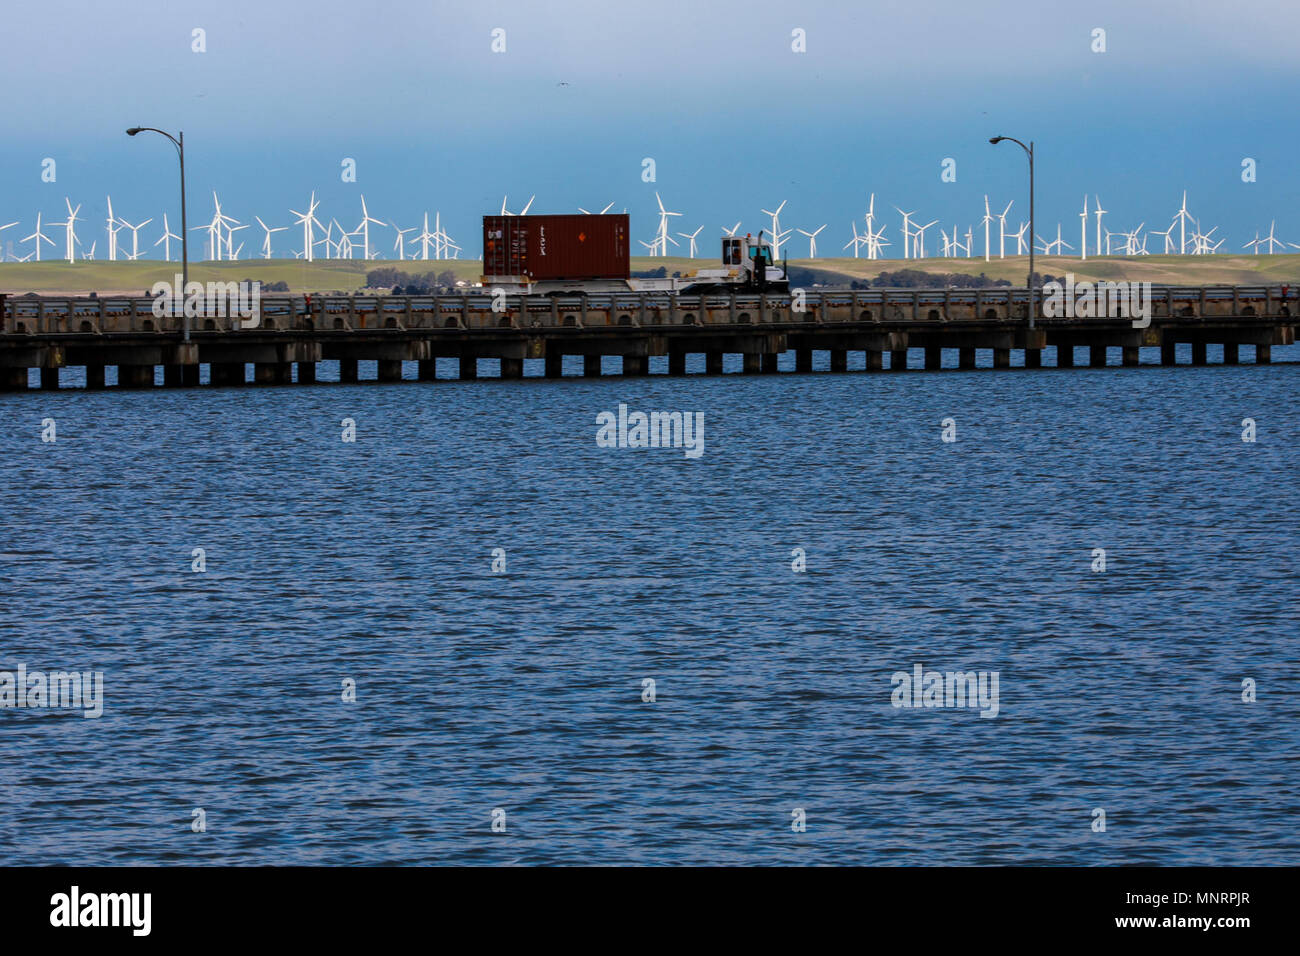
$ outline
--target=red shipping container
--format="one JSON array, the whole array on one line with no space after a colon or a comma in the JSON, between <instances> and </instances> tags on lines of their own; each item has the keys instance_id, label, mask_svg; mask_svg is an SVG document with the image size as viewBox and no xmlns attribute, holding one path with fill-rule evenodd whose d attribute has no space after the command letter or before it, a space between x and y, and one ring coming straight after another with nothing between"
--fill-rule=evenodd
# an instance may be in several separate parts
<instances>
[{"instance_id":1,"label":"red shipping container","mask_svg":"<svg viewBox=\"0 0 1300 956\"><path fill-rule=\"evenodd\" d=\"M626 279L630 276L629 218L627 214L585 215L483 216L483 274L489 278L526 277L532 281L553 280Z\"/></svg>"}]
</instances>

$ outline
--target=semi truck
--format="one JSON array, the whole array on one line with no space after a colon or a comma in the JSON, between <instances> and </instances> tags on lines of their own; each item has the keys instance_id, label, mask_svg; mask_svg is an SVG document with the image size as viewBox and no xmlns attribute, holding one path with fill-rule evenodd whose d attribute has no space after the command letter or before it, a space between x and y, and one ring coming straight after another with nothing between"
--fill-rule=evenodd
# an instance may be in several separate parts
<instances>
[{"instance_id":1,"label":"semi truck","mask_svg":"<svg viewBox=\"0 0 1300 956\"><path fill-rule=\"evenodd\" d=\"M789 288L786 269L774 261L771 244L763 239L764 234L722 237L720 263L685 275L660 278L640 278L631 276L629 218L627 214L578 215L483 216L483 274L480 281L485 292L499 289L509 294L570 295L627 292L676 292L691 294L786 292Z\"/></svg>"}]
</instances>

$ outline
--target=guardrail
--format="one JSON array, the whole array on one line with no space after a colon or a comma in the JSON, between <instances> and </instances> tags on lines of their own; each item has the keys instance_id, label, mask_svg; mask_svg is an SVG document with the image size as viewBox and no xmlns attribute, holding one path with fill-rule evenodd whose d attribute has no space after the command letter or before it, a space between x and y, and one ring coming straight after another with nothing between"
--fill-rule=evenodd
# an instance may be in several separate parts
<instances>
[{"instance_id":1,"label":"guardrail","mask_svg":"<svg viewBox=\"0 0 1300 956\"><path fill-rule=\"evenodd\" d=\"M866 290L811 290L789 295L684 295L668 293L603 293L584 296L494 296L489 293L414 296L370 295L268 295L260 297L258 332L359 332L575 328L615 326L652 327L802 323L839 324L895 324L965 322L1024 324L1029 300L1025 288L986 289ZM153 315L154 300L146 297L1 297L4 335L174 335L182 330L184 319L176 314ZM1152 287L1154 320L1223 318L1245 321L1291 317L1297 293L1287 286ZM240 316L192 317L189 325L195 334L238 328ZM1043 317L1040 290L1038 324L1082 321Z\"/></svg>"}]
</instances>

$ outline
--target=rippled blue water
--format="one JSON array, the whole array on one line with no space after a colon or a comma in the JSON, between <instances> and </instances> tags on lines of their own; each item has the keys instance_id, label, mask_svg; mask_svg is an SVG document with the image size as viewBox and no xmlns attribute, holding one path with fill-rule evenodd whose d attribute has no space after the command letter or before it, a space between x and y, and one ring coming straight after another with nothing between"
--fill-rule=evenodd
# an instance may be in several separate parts
<instances>
[{"instance_id":1,"label":"rippled blue water","mask_svg":"<svg viewBox=\"0 0 1300 956\"><path fill-rule=\"evenodd\" d=\"M103 670L106 712L96 721L67 711L0 710L0 853L6 863L1298 863L1297 535L1300 365L1217 367L479 382L0 396L0 668ZM618 406L704 412L706 454L596 447L594 416ZM919 663L934 669L1000 672L1000 713L891 707L892 674ZM956 419L958 442L940 442L940 419ZM41 419L57 420L57 442L41 443ZM1258 442L1241 441L1242 418L1258 421ZM791 572L792 548L806 549L807 573ZM357 442L340 441L342 418L356 419ZM492 549L506 549L507 573L492 574ZM191 572L191 550L206 549L207 572ZM1258 702L1241 701L1243 678L1257 681ZM492 833L492 809L506 810L506 833ZM207 832L191 832L193 809L205 809ZM807 832L791 831L793 809L806 810ZM1090 570L1097 547L1107 549L1107 571ZM340 700L347 678L357 681L357 703ZM1106 833L1092 831L1094 808L1106 810ZM641 701L644 678L656 681L656 702Z\"/></svg>"}]
</instances>

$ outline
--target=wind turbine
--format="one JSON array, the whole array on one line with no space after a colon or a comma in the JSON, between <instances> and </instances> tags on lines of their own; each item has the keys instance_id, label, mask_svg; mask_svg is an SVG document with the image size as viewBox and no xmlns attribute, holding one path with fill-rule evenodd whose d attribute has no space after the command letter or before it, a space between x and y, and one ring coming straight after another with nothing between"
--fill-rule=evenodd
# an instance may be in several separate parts
<instances>
[{"instance_id":1,"label":"wind turbine","mask_svg":"<svg viewBox=\"0 0 1300 956\"><path fill-rule=\"evenodd\" d=\"M116 261L117 255L117 243L116 236L121 227L115 225L116 221L111 204L111 196L107 196L107 205L108 209L107 224L108 241L109 243L108 255L109 261Z\"/></svg>"},{"instance_id":2,"label":"wind turbine","mask_svg":"<svg viewBox=\"0 0 1300 956\"><path fill-rule=\"evenodd\" d=\"M291 209L290 213L298 217L295 223L303 225L303 258L309 262L313 262L313 250L314 246L312 224L323 230L324 228L316 218L314 214L318 204L312 191L309 207L307 213L300 213Z\"/></svg>"},{"instance_id":3,"label":"wind turbine","mask_svg":"<svg viewBox=\"0 0 1300 956\"><path fill-rule=\"evenodd\" d=\"M170 232L168 221L168 216L164 212L164 232L161 238L154 245L164 244L165 261L170 262L170 240L175 239L179 241L180 237Z\"/></svg>"},{"instance_id":4,"label":"wind turbine","mask_svg":"<svg viewBox=\"0 0 1300 956\"><path fill-rule=\"evenodd\" d=\"M689 250L688 257L692 259L696 257L696 239L703 228L702 224L695 232L690 234L679 232L678 235L689 240Z\"/></svg>"},{"instance_id":5,"label":"wind turbine","mask_svg":"<svg viewBox=\"0 0 1300 956\"><path fill-rule=\"evenodd\" d=\"M810 233L802 229L796 230L810 239L810 247L809 259L816 259L816 237L822 230L826 228L826 223Z\"/></svg>"},{"instance_id":6,"label":"wind turbine","mask_svg":"<svg viewBox=\"0 0 1300 956\"><path fill-rule=\"evenodd\" d=\"M1268 254L1273 254L1273 248L1274 244L1284 249L1286 244L1275 238L1275 220L1270 225L1270 230L1267 236L1261 241L1269 243Z\"/></svg>"},{"instance_id":7,"label":"wind turbine","mask_svg":"<svg viewBox=\"0 0 1300 956\"><path fill-rule=\"evenodd\" d=\"M1186 208L1186 192L1184 189L1182 204L1175 217L1179 223L1180 235L1179 250L1180 254L1186 254L1186 239L1185 230L1186 224L1191 218Z\"/></svg>"},{"instance_id":8,"label":"wind turbine","mask_svg":"<svg viewBox=\"0 0 1300 956\"><path fill-rule=\"evenodd\" d=\"M856 229L856 221L851 219L851 226L853 238L844 245L843 249L847 250L851 245L853 248L853 258L859 258L859 251L861 243L865 241L868 237L859 236Z\"/></svg>"},{"instance_id":9,"label":"wind turbine","mask_svg":"<svg viewBox=\"0 0 1300 956\"><path fill-rule=\"evenodd\" d=\"M671 241L675 245L680 245L669 236L667 223L670 216L681 216L682 213L667 211L658 192L655 192L656 198L659 208L660 222L656 241L660 244L662 256L667 256L667 243Z\"/></svg>"},{"instance_id":10,"label":"wind turbine","mask_svg":"<svg viewBox=\"0 0 1300 956\"><path fill-rule=\"evenodd\" d=\"M1025 237L1025 233L1028 227L1028 223L1022 221L1019 228L1016 232L1011 233L1011 237L1015 239L1017 244L1017 255L1021 255L1025 254L1027 245Z\"/></svg>"},{"instance_id":11,"label":"wind turbine","mask_svg":"<svg viewBox=\"0 0 1300 956\"><path fill-rule=\"evenodd\" d=\"M132 251L128 256L129 260L134 261L138 259L141 254L138 249L138 236L139 230L152 221L152 216L138 224L133 225L124 219L119 220L123 226L132 231Z\"/></svg>"},{"instance_id":12,"label":"wind turbine","mask_svg":"<svg viewBox=\"0 0 1300 956\"><path fill-rule=\"evenodd\" d=\"M1085 193L1083 204L1083 209L1080 214L1081 222L1081 261L1087 259L1087 231L1089 211L1088 209L1087 197Z\"/></svg>"},{"instance_id":13,"label":"wind turbine","mask_svg":"<svg viewBox=\"0 0 1300 956\"><path fill-rule=\"evenodd\" d=\"M723 226L723 232L730 237L734 237L741 224L741 221L737 221L735 225L729 229Z\"/></svg>"},{"instance_id":14,"label":"wind turbine","mask_svg":"<svg viewBox=\"0 0 1300 956\"><path fill-rule=\"evenodd\" d=\"M615 202L611 202L602 209L596 214L601 215L606 214ZM578 207L580 213L587 214L591 214L589 211L581 207Z\"/></svg>"},{"instance_id":15,"label":"wind turbine","mask_svg":"<svg viewBox=\"0 0 1300 956\"><path fill-rule=\"evenodd\" d=\"M382 221L369 216L363 195L360 196L363 213L363 218L359 228L362 239L362 243L363 259L368 260L372 258L369 245L369 236L368 225L373 222L378 225L384 225Z\"/></svg>"},{"instance_id":16,"label":"wind turbine","mask_svg":"<svg viewBox=\"0 0 1300 956\"><path fill-rule=\"evenodd\" d=\"M65 197L65 201L68 211L68 218L63 224L65 228L65 257L69 263L75 262L75 246L79 241L76 236L75 231L76 215L82 207L79 203L75 210L71 207L70 198Z\"/></svg>"},{"instance_id":17,"label":"wind turbine","mask_svg":"<svg viewBox=\"0 0 1300 956\"><path fill-rule=\"evenodd\" d=\"M531 207L535 198L535 193L522 210L517 214L509 212L505 205L509 195L503 195L503 201L500 214L509 216L518 215L526 215Z\"/></svg>"},{"instance_id":18,"label":"wind turbine","mask_svg":"<svg viewBox=\"0 0 1300 956\"><path fill-rule=\"evenodd\" d=\"M1015 200L1009 202L1001 214L998 215L999 222L1000 242L1000 248L999 259L1005 258L1006 219L1007 215Z\"/></svg>"},{"instance_id":19,"label":"wind turbine","mask_svg":"<svg viewBox=\"0 0 1300 956\"><path fill-rule=\"evenodd\" d=\"M0 232L18 225L18 221L15 221L4 225L0 225ZM4 261L4 257L3 253L0 253L0 261Z\"/></svg>"},{"instance_id":20,"label":"wind turbine","mask_svg":"<svg viewBox=\"0 0 1300 956\"><path fill-rule=\"evenodd\" d=\"M1107 211L1102 208L1099 197L1094 193L1094 198L1096 201L1094 212L1096 219L1095 245L1096 255L1101 255L1102 241L1101 242L1102 231L1101 218ZM1109 238L1107 244L1107 255L1109 255Z\"/></svg>"},{"instance_id":21,"label":"wind turbine","mask_svg":"<svg viewBox=\"0 0 1300 956\"><path fill-rule=\"evenodd\" d=\"M925 258L925 253L924 236L925 230L938 223L938 219L923 226L918 226L914 232L914 237L913 252L917 253L916 258Z\"/></svg>"},{"instance_id":22,"label":"wind turbine","mask_svg":"<svg viewBox=\"0 0 1300 956\"><path fill-rule=\"evenodd\" d=\"M394 230L397 237L394 244L394 251L399 251L399 260L405 260L404 244L405 242L405 234L410 232L415 231L415 227L409 227L406 229L400 229L395 223L390 221L390 225Z\"/></svg>"},{"instance_id":23,"label":"wind turbine","mask_svg":"<svg viewBox=\"0 0 1300 956\"><path fill-rule=\"evenodd\" d=\"M1164 238L1163 251L1164 254L1170 254L1172 245L1172 233L1175 223L1171 221L1171 225L1165 231L1152 230L1150 234L1155 235L1159 235Z\"/></svg>"},{"instance_id":24,"label":"wind turbine","mask_svg":"<svg viewBox=\"0 0 1300 956\"><path fill-rule=\"evenodd\" d=\"M910 221L910 216L914 215L914 212L906 212L895 206L895 209L903 216L903 224L902 228L904 241L903 254L904 259L909 258L909 239L911 234L909 229Z\"/></svg>"},{"instance_id":25,"label":"wind turbine","mask_svg":"<svg viewBox=\"0 0 1300 956\"><path fill-rule=\"evenodd\" d=\"M40 242L44 241L54 246L53 241L44 235L41 231L41 215L38 211L35 233L19 241L24 242L31 240L35 240L35 247L34 254L36 263L40 261Z\"/></svg>"},{"instance_id":26,"label":"wind turbine","mask_svg":"<svg viewBox=\"0 0 1300 956\"><path fill-rule=\"evenodd\" d=\"M985 213L982 222L984 227L985 251L985 258L986 262L990 262L990 229L992 218L989 206L989 198L986 193L984 197Z\"/></svg>"},{"instance_id":27,"label":"wind turbine","mask_svg":"<svg viewBox=\"0 0 1300 956\"><path fill-rule=\"evenodd\" d=\"M264 231L263 256L266 260L272 258L271 249L271 236L274 232L285 231L290 227L268 227L259 217L255 216L255 220Z\"/></svg>"},{"instance_id":28,"label":"wind turbine","mask_svg":"<svg viewBox=\"0 0 1300 956\"><path fill-rule=\"evenodd\" d=\"M775 211L771 211L766 209L761 209L761 212L772 217L772 222L771 231L773 246L772 253L774 259L780 259L780 236L782 235L779 224L779 215L789 200L782 200Z\"/></svg>"}]
</instances>

